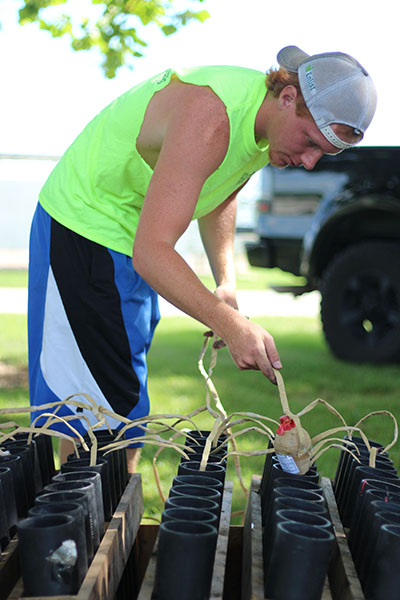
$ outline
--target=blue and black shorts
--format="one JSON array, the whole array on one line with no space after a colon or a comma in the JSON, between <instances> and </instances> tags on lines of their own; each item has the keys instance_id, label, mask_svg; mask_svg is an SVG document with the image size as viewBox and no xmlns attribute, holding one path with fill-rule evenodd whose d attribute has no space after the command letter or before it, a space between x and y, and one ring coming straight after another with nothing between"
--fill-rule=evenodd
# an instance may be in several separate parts
<instances>
[{"instance_id":1,"label":"blue and black shorts","mask_svg":"<svg viewBox=\"0 0 400 600\"><path fill-rule=\"evenodd\" d=\"M98 404L131 420L148 415L149 411L146 358L159 317L158 295L135 271L130 257L111 250L79 235L56 222L39 204L32 222L30 242L28 325L30 403L35 406L62 400L73 394L87 393ZM98 421L91 411L78 409L69 403L56 413L60 416L76 414L80 418L69 422L82 434L89 428L84 416L93 424ZM142 429L130 428L128 438L143 435ZM107 417L110 427L114 429L122 426L120 421ZM71 431L62 423L54 428L71 436ZM33 419L41 413L34 412Z\"/></svg>"}]
</instances>

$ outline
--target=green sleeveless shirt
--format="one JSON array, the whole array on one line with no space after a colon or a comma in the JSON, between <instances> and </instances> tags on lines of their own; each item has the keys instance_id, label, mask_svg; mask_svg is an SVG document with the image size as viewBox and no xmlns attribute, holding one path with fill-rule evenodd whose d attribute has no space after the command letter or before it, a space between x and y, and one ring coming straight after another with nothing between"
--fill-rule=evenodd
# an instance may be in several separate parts
<instances>
[{"instance_id":1,"label":"green sleeveless shirt","mask_svg":"<svg viewBox=\"0 0 400 600\"><path fill-rule=\"evenodd\" d=\"M174 71L170 69L132 88L109 105L93 119L70 146L48 178L39 196L39 203L58 222L88 239L132 257L133 242L143 202L153 171L136 150L136 142L148 104L154 93L166 86L174 73L183 82L210 87L225 105L230 124L230 137L228 150L222 164L204 183L193 217L198 218L210 212L220 204L256 171L268 163L268 140L255 141L254 128L256 115L266 93L265 74L259 71L240 67L226 66L210 66Z\"/></svg>"}]
</instances>

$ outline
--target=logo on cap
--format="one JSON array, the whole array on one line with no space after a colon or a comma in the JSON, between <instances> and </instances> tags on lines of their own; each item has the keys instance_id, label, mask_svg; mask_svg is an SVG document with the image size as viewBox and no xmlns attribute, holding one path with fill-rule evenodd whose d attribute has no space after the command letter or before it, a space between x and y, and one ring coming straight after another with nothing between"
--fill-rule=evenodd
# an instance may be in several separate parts
<instances>
[{"instance_id":1,"label":"logo on cap","mask_svg":"<svg viewBox=\"0 0 400 600\"><path fill-rule=\"evenodd\" d=\"M316 91L316 87L312 71L313 69L312 65L308 65L305 69L305 73L306 79L310 92L314 92Z\"/></svg>"}]
</instances>

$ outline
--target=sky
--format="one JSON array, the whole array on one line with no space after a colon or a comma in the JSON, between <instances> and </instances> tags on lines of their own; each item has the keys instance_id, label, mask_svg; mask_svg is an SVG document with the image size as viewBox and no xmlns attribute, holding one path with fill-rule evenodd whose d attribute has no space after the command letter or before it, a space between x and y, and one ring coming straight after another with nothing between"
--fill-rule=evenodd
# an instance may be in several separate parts
<instances>
[{"instance_id":1,"label":"sky","mask_svg":"<svg viewBox=\"0 0 400 600\"><path fill-rule=\"evenodd\" d=\"M0 106L0 154L33 154L60 155L92 117L117 96L141 80L172 66L211 64L234 64L264 70L276 64L276 54L282 46L294 44L310 53L340 50L353 55L370 72L378 91L378 106L375 118L365 137L364 144L397 145L400 140L400 119L393 114L400 96L400 80L392 65L398 54L398 28L400 5L396 0L336 0L328 2L321 0L287 0L273 3L267 0L207 0L198 6L209 11L212 17L202 24L193 22L172 36L166 37L155 29L143 31L151 43L144 56L136 61L134 70L122 69L114 80L105 79L100 66L101 58L97 53L73 52L67 39L54 39L35 25L18 26L16 18L20 0L0 0L0 54L2 58ZM80 15L91 3L87 0L69 0L68 4Z\"/></svg>"}]
</instances>

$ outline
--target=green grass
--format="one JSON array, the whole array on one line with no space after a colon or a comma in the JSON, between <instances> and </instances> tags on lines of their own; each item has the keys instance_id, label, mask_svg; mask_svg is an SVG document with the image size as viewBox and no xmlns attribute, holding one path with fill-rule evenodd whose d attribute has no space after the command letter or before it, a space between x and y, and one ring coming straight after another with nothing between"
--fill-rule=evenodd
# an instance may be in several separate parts
<instances>
[{"instance_id":1,"label":"green grass","mask_svg":"<svg viewBox=\"0 0 400 600\"><path fill-rule=\"evenodd\" d=\"M27 364L27 324L26 315L14 314L7 314L9 315L0 314L0 328L1 332L0 341L0 360L10 364L17 365Z\"/></svg>"},{"instance_id":2,"label":"green grass","mask_svg":"<svg viewBox=\"0 0 400 600\"><path fill-rule=\"evenodd\" d=\"M294 276L279 269L267 269L255 267L249 267L246 272L237 274L237 281L238 289L245 289L252 290L261 289L266 289L271 285L300 285L304 283L303 278ZM14 270L0 269L0 287L27 287L28 281L28 274L26 270ZM201 275L200 278L209 289L215 289L215 283L212 276L205 275Z\"/></svg>"},{"instance_id":3,"label":"green grass","mask_svg":"<svg viewBox=\"0 0 400 600\"><path fill-rule=\"evenodd\" d=\"M0 287L27 287L28 283L28 274L27 270L23 269L17 270L0 269Z\"/></svg>"},{"instance_id":4,"label":"green grass","mask_svg":"<svg viewBox=\"0 0 400 600\"><path fill-rule=\"evenodd\" d=\"M368 412L384 409L390 411L400 420L399 398L400 378L398 366L381 366L357 365L338 361L328 352L318 318L275 317L256 320L274 335L284 366L282 371L291 408L295 413L317 398L323 398L341 412L348 423L353 424ZM198 371L197 362L203 338L204 327L186 317L164 318L157 329L154 342L149 355L149 388L153 413L176 413L185 414L205 403L204 381ZM219 351L217 364L214 371L213 380L227 412L250 411L276 419L281 415L278 390L258 372L238 370L233 363L226 348ZM0 315L0 361L20 367L26 364L26 319L20 315ZM163 506L155 486L151 463L156 449L148 444L143 450L140 466L143 482L146 515L159 516ZM312 436L339 424L325 406L320 405L301 420ZM178 467L179 457L171 450L163 450L157 461L163 491L167 493ZM387 444L393 438L393 423L386 417L376 417L367 422L364 429L369 437ZM0 388L0 407L24 406L28 404L28 390L26 386ZM241 458L244 481L249 486L251 474L261 474L264 457ZM339 450L331 449L317 462L320 473L331 478L334 474ZM264 449L267 445L266 438L252 432L239 439L239 446L241 450ZM234 481L234 494L233 511L244 510L245 497L240 488L232 464L228 464L228 478ZM213 421L205 413L195 419L199 427L210 428ZM400 463L400 449L398 444L389 452L397 467ZM27 416L0 416L0 423L13 418L19 422L27 423Z\"/></svg>"},{"instance_id":5,"label":"green grass","mask_svg":"<svg viewBox=\"0 0 400 600\"><path fill-rule=\"evenodd\" d=\"M4 408L21 407L29 405L29 393L26 380L27 358L27 339L26 316L17 314L0 314L0 329L2 333L0 337L0 362L3 366L3 375L0 369L0 408ZM20 424L29 425L29 417L26 415L8 415L5 417L0 417L0 422L15 420ZM17 377L15 369L19 375Z\"/></svg>"},{"instance_id":6,"label":"green grass","mask_svg":"<svg viewBox=\"0 0 400 600\"><path fill-rule=\"evenodd\" d=\"M305 285L305 280L301 277L296 277L279 269L267 269L259 267L250 267L245 272L241 272L236 274L237 282L237 288L240 290L263 290L267 289L272 285ZM206 287L210 289L215 289L215 282L211 276L201 275L200 278Z\"/></svg>"}]
</instances>

